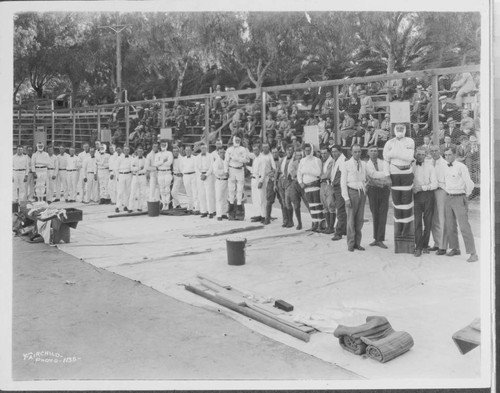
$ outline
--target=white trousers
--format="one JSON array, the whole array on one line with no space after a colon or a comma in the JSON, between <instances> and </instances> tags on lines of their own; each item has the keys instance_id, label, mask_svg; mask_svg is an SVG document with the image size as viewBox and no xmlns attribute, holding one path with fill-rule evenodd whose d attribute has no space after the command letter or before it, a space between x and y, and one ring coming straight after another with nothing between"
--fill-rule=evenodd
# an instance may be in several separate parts
<instances>
[{"instance_id":1,"label":"white trousers","mask_svg":"<svg viewBox=\"0 0 500 393\"><path fill-rule=\"evenodd\" d=\"M215 179L213 175L207 176L206 180L201 180L200 175L197 175L197 183L198 197L200 209L200 213L215 213L215 196L214 181Z\"/></svg>"},{"instance_id":2,"label":"white trousers","mask_svg":"<svg viewBox=\"0 0 500 393\"><path fill-rule=\"evenodd\" d=\"M47 177L48 175L47 182L47 201L51 202L54 198L54 194L56 190L56 185L57 177L56 179L52 179L53 175L54 177L55 170L48 170ZM56 198L58 197L57 195Z\"/></svg>"},{"instance_id":3,"label":"white trousers","mask_svg":"<svg viewBox=\"0 0 500 393\"><path fill-rule=\"evenodd\" d=\"M150 174L149 187L149 191L148 200L151 201L156 201L160 200L160 194L158 180L158 172L156 171L151 171Z\"/></svg>"},{"instance_id":4,"label":"white trousers","mask_svg":"<svg viewBox=\"0 0 500 393\"><path fill-rule=\"evenodd\" d=\"M59 199L69 199L69 179L68 172L65 170L59 170L56 183L56 198Z\"/></svg>"},{"instance_id":5,"label":"white trousers","mask_svg":"<svg viewBox=\"0 0 500 393\"><path fill-rule=\"evenodd\" d=\"M84 199L84 195L86 187L85 186L83 180L85 176L83 169L82 167L81 169L76 172L78 173L77 192L78 193L77 200L78 202L82 202Z\"/></svg>"},{"instance_id":6,"label":"white trousers","mask_svg":"<svg viewBox=\"0 0 500 393\"><path fill-rule=\"evenodd\" d=\"M131 210L135 210L139 209L143 210L147 210L147 204L148 188L146 178L146 174L142 175L132 175L130 196L128 204L128 208Z\"/></svg>"},{"instance_id":7,"label":"white trousers","mask_svg":"<svg viewBox=\"0 0 500 393\"><path fill-rule=\"evenodd\" d=\"M188 210L199 210L199 206L197 189L196 178L196 174L187 174L189 175L183 174L183 180L184 184L188 198Z\"/></svg>"},{"instance_id":8,"label":"white trousers","mask_svg":"<svg viewBox=\"0 0 500 393\"><path fill-rule=\"evenodd\" d=\"M243 199L244 186L245 176L244 178L245 171L244 173L244 168L238 169L233 168L229 167L228 190L228 200L230 204L235 202L239 205L241 204Z\"/></svg>"},{"instance_id":9,"label":"white trousers","mask_svg":"<svg viewBox=\"0 0 500 393\"><path fill-rule=\"evenodd\" d=\"M183 185L183 177L181 176L175 176L174 174L173 179L173 184L171 192L173 202L173 206L176 207L181 205L180 202L179 198L181 186Z\"/></svg>"},{"instance_id":10,"label":"white trousers","mask_svg":"<svg viewBox=\"0 0 500 393\"><path fill-rule=\"evenodd\" d=\"M112 180L110 177L108 184L108 190L110 197L111 201L113 204L116 203L117 195L117 177L114 177Z\"/></svg>"},{"instance_id":11,"label":"white trousers","mask_svg":"<svg viewBox=\"0 0 500 393\"><path fill-rule=\"evenodd\" d=\"M35 183L34 179L33 172L29 172L28 175L27 186L26 184L27 190L27 196L28 200L33 200L35 189Z\"/></svg>"},{"instance_id":12,"label":"white trousers","mask_svg":"<svg viewBox=\"0 0 500 393\"><path fill-rule=\"evenodd\" d=\"M41 169L37 169L36 172L37 178L35 181L35 194L37 198L42 198L45 196L48 178L48 171L45 167Z\"/></svg>"},{"instance_id":13,"label":"white trousers","mask_svg":"<svg viewBox=\"0 0 500 393\"><path fill-rule=\"evenodd\" d=\"M129 174L118 174L117 188L116 207L119 208L126 207L129 201L130 195L130 189L132 176L129 172Z\"/></svg>"},{"instance_id":14,"label":"white trousers","mask_svg":"<svg viewBox=\"0 0 500 393\"><path fill-rule=\"evenodd\" d=\"M446 191L439 188L434 191L435 200L434 209L432 220L432 225L431 230L434 242L434 245L442 249L446 248L444 236L445 222L445 206L447 195Z\"/></svg>"},{"instance_id":15,"label":"white trousers","mask_svg":"<svg viewBox=\"0 0 500 393\"><path fill-rule=\"evenodd\" d=\"M259 180L255 178L251 178L251 183L252 201L254 213L257 216L266 217L266 207L267 201L266 197L267 185L268 182L265 178L264 180L262 188L258 189Z\"/></svg>"},{"instance_id":16,"label":"white trousers","mask_svg":"<svg viewBox=\"0 0 500 393\"><path fill-rule=\"evenodd\" d=\"M109 199L110 197L109 192L108 185L110 181L109 176L110 178L110 173L109 169L104 169L102 168L98 170L99 192L99 197L102 199Z\"/></svg>"},{"instance_id":17,"label":"white trousers","mask_svg":"<svg viewBox=\"0 0 500 393\"><path fill-rule=\"evenodd\" d=\"M215 179L215 184L216 216L221 217L222 215L226 215L228 210L228 180L223 180Z\"/></svg>"},{"instance_id":18,"label":"white trousers","mask_svg":"<svg viewBox=\"0 0 500 393\"><path fill-rule=\"evenodd\" d=\"M27 184L24 180L25 172L23 171L14 171L13 176L13 201L25 201L26 199L26 192Z\"/></svg>"},{"instance_id":19,"label":"white trousers","mask_svg":"<svg viewBox=\"0 0 500 393\"><path fill-rule=\"evenodd\" d=\"M79 176L79 174L78 170L73 170L75 171L67 171L67 181L68 187L67 191L70 200L76 200L77 188L77 184Z\"/></svg>"},{"instance_id":20,"label":"white trousers","mask_svg":"<svg viewBox=\"0 0 500 393\"><path fill-rule=\"evenodd\" d=\"M162 171L158 170L158 183L159 187L160 199L163 205L163 209L168 209L170 202L171 197L170 188L172 181L172 173L169 171Z\"/></svg>"},{"instance_id":21,"label":"white trousers","mask_svg":"<svg viewBox=\"0 0 500 393\"><path fill-rule=\"evenodd\" d=\"M84 177L86 176L87 180L88 181L84 183L84 189L85 189L83 202L91 202L89 201L97 202L99 197L99 193L98 180L95 180L95 174L93 173L87 173Z\"/></svg>"}]
</instances>

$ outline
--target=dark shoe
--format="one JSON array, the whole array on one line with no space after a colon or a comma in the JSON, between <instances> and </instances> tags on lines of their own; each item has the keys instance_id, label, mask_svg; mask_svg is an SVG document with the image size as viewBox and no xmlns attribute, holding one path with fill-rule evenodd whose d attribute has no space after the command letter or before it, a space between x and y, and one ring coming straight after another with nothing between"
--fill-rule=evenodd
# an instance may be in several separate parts
<instances>
[{"instance_id":1,"label":"dark shoe","mask_svg":"<svg viewBox=\"0 0 500 393\"><path fill-rule=\"evenodd\" d=\"M446 255L451 257L452 256L460 255L461 254L460 250L455 249L451 249Z\"/></svg>"},{"instance_id":2,"label":"dark shoe","mask_svg":"<svg viewBox=\"0 0 500 393\"><path fill-rule=\"evenodd\" d=\"M130 209L129 208L128 213L132 213L134 211Z\"/></svg>"},{"instance_id":3,"label":"dark shoe","mask_svg":"<svg viewBox=\"0 0 500 393\"><path fill-rule=\"evenodd\" d=\"M254 216L256 217L251 217L250 221L253 222L259 222L263 219L262 218L261 216Z\"/></svg>"},{"instance_id":4,"label":"dark shoe","mask_svg":"<svg viewBox=\"0 0 500 393\"><path fill-rule=\"evenodd\" d=\"M217 221L221 221L224 219L221 217L217 217Z\"/></svg>"},{"instance_id":5,"label":"dark shoe","mask_svg":"<svg viewBox=\"0 0 500 393\"><path fill-rule=\"evenodd\" d=\"M360 251L365 251L365 248L359 245L360 246L355 246L354 248Z\"/></svg>"},{"instance_id":6,"label":"dark shoe","mask_svg":"<svg viewBox=\"0 0 500 393\"><path fill-rule=\"evenodd\" d=\"M430 251L429 247L424 248L422 249L422 253L427 254L431 253L430 252Z\"/></svg>"},{"instance_id":7,"label":"dark shoe","mask_svg":"<svg viewBox=\"0 0 500 393\"><path fill-rule=\"evenodd\" d=\"M223 215L219 218L224 219L228 219L228 216L227 215Z\"/></svg>"},{"instance_id":8,"label":"dark shoe","mask_svg":"<svg viewBox=\"0 0 500 393\"><path fill-rule=\"evenodd\" d=\"M312 225L311 230L314 232L319 232L319 224L318 222L314 222Z\"/></svg>"},{"instance_id":9,"label":"dark shoe","mask_svg":"<svg viewBox=\"0 0 500 393\"><path fill-rule=\"evenodd\" d=\"M296 225L296 230L301 230L302 228L302 224L300 223L298 223L297 227ZM293 224L292 225L293 227Z\"/></svg>"},{"instance_id":10,"label":"dark shoe","mask_svg":"<svg viewBox=\"0 0 500 393\"><path fill-rule=\"evenodd\" d=\"M137 209L138 212L142 212L144 210L140 209Z\"/></svg>"},{"instance_id":11,"label":"dark shoe","mask_svg":"<svg viewBox=\"0 0 500 393\"><path fill-rule=\"evenodd\" d=\"M66 204L67 203L71 202L71 200L67 199L65 199Z\"/></svg>"},{"instance_id":12,"label":"dark shoe","mask_svg":"<svg viewBox=\"0 0 500 393\"><path fill-rule=\"evenodd\" d=\"M446 250L444 249L438 249L438 252L437 250L436 255L446 255Z\"/></svg>"},{"instance_id":13,"label":"dark shoe","mask_svg":"<svg viewBox=\"0 0 500 393\"><path fill-rule=\"evenodd\" d=\"M123 210L126 212L128 212L128 208L126 207L125 206Z\"/></svg>"},{"instance_id":14,"label":"dark shoe","mask_svg":"<svg viewBox=\"0 0 500 393\"><path fill-rule=\"evenodd\" d=\"M115 208L115 213L119 213L120 212L119 208Z\"/></svg>"},{"instance_id":15,"label":"dark shoe","mask_svg":"<svg viewBox=\"0 0 500 393\"><path fill-rule=\"evenodd\" d=\"M332 240L333 241L337 241L342 239L342 235L336 234L332 237L331 241Z\"/></svg>"},{"instance_id":16,"label":"dark shoe","mask_svg":"<svg viewBox=\"0 0 500 393\"><path fill-rule=\"evenodd\" d=\"M61 199L58 198L54 199L53 203L54 202L59 202L60 200Z\"/></svg>"},{"instance_id":17,"label":"dark shoe","mask_svg":"<svg viewBox=\"0 0 500 393\"><path fill-rule=\"evenodd\" d=\"M209 213L209 219L212 219L215 215L215 213Z\"/></svg>"},{"instance_id":18,"label":"dark shoe","mask_svg":"<svg viewBox=\"0 0 500 393\"><path fill-rule=\"evenodd\" d=\"M348 251L353 252L354 251L354 247L348 247Z\"/></svg>"},{"instance_id":19,"label":"dark shoe","mask_svg":"<svg viewBox=\"0 0 500 393\"><path fill-rule=\"evenodd\" d=\"M243 221L245 217L245 211L243 205L239 205L237 204L235 208L236 208L236 213L235 218L236 220Z\"/></svg>"},{"instance_id":20,"label":"dark shoe","mask_svg":"<svg viewBox=\"0 0 500 393\"><path fill-rule=\"evenodd\" d=\"M432 252L434 251L438 251L439 249L440 248L436 246L432 246L434 247L428 249L428 251Z\"/></svg>"},{"instance_id":21,"label":"dark shoe","mask_svg":"<svg viewBox=\"0 0 500 393\"><path fill-rule=\"evenodd\" d=\"M208 213L202 213L200 216L200 218L204 218L208 216Z\"/></svg>"},{"instance_id":22,"label":"dark shoe","mask_svg":"<svg viewBox=\"0 0 500 393\"><path fill-rule=\"evenodd\" d=\"M194 213L192 214L196 215L200 215L201 214L200 211L196 210L192 212Z\"/></svg>"},{"instance_id":23,"label":"dark shoe","mask_svg":"<svg viewBox=\"0 0 500 393\"><path fill-rule=\"evenodd\" d=\"M474 253L468 258L470 259L467 259L467 262L476 262L480 259L478 259L478 255Z\"/></svg>"},{"instance_id":24,"label":"dark shoe","mask_svg":"<svg viewBox=\"0 0 500 393\"><path fill-rule=\"evenodd\" d=\"M269 225L271 222L270 218L268 217L267 216L264 220L263 224L265 225Z\"/></svg>"},{"instance_id":25,"label":"dark shoe","mask_svg":"<svg viewBox=\"0 0 500 393\"><path fill-rule=\"evenodd\" d=\"M99 201L99 205L100 205L104 204L103 199L102 197Z\"/></svg>"},{"instance_id":26,"label":"dark shoe","mask_svg":"<svg viewBox=\"0 0 500 393\"><path fill-rule=\"evenodd\" d=\"M368 245L370 246L378 246L379 244L378 245L379 242L375 240L374 242L373 240L373 242Z\"/></svg>"},{"instance_id":27,"label":"dark shoe","mask_svg":"<svg viewBox=\"0 0 500 393\"><path fill-rule=\"evenodd\" d=\"M235 204L228 203L228 220L232 221L235 220Z\"/></svg>"},{"instance_id":28,"label":"dark shoe","mask_svg":"<svg viewBox=\"0 0 500 393\"><path fill-rule=\"evenodd\" d=\"M378 246L384 249L385 249L389 248L381 241L379 241L378 244Z\"/></svg>"},{"instance_id":29,"label":"dark shoe","mask_svg":"<svg viewBox=\"0 0 500 393\"><path fill-rule=\"evenodd\" d=\"M422 254L422 250L418 249L416 249L414 253L415 258L416 257L420 257Z\"/></svg>"}]
</instances>

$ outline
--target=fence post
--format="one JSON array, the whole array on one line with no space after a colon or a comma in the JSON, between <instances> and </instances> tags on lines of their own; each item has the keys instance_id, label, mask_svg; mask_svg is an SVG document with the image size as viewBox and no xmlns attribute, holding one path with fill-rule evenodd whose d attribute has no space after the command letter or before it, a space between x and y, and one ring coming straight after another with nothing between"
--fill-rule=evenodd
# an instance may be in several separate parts
<instances>
[{"instance_id":1,"label":"fence post","mask_svg":"<svg viewBox=\"0 0 500 393\"><path fill-rule=\"evenodd\" d=\"M165 102L162 102L161 105L161 123L160 128L164 128L165 126Z\"/></svg>"},{"instance_id":2,"label":"fence post","mask_svg":"<svg viewBox=\"0 0 500 393\"><path fill-rule=\"evenodd\" d=\"M51 100L51 117L52 135L52 145L54 148L55 142L55 121L54 104L54 100Z\"/></svg>"},{"instance_id":3,"label":"fence post","mask_svg":"<svg viewBox=\"0 0 500 393\"><path fill-rule=\"evenodd\" d=\"M260 88L261 103L262 107L261 108L261 139L265 142L267 142L267 138L266 121L266 92L261 89Z\"/></svg>"},{"instance_id":4,"label":"fence post","mask_svg":"<svg viewBox=\"0 0 500 393\"><path fill-rule=\"evenodd\" d=\"M19 109L18 112L18 145L21 145L22 141L22 131L21 118L22 120L21 113L21 109Z\"/></svg>"},{"instance_id":5,"label":"fence post","mask_svg":"<svg viewBox=\"0 0 500 393\"><path fill-rule=\"evenodd\" d=\"M72 146L76 148L76 113L74 109L71 109L72 117Z\"/></svg>"},{"instance_id":6,"label":"fence post","mask_svg":"<svg viewBox=\"0 0 500 393\"><path fill-rule=\"evenodd\" d=\"M130 125L129 116L129 106L128 103L125 107L125 120L126 130L125 128L126 133L126 137L125 146L129 146L129 129Z\"/></svg>"},{"instance_id":7,"label":"fence post","mask_svg":"<svg viewBox=\"0 0 500 393\"><path fill-rule=\"evenodd\" d=\"M433 141L434 145L439 146L439 100L438 74L434 74L431 79L432 85L432 98L431 96L432 104L432 127L433 133L432 131Z\"/></svg>"},{"instance_id":8,"label":"fence post","mask_svg":"<svg viewBox=\"0 0 500 393\"><path fill-rule=\"evenodd\" d=\"M333 89L333 94L335 103L334 110L334 127L336 145L341 143L341 141L339 129L340 118L339 109L339 86L334 84Z\"/></svg>"},{"instance_id":9,"label":"fence post","mask_svg":"<svg viewBox=\"0 0 500 393\"><path fill-rule=\"evenodd\" d=\"M210 129L210 99L211 98L207 97L205 99L205 131L207 147L209 145L210 139L209 141Z\"/></svg>"},{"instance_id":10,"label":"fence post","mask_svg":"<svg viewBox=\"0 0 500 393\"><path fill-rule=\"evenodd\" d=\"M33 110L33 120L32 139L32 145L34 148L35 142L35 138L36 127L37 109L37 99L35 98Z\"/></svg>"},{"instance_id":11,"label":"fence post","mask_svg":"<svg viewBox=\"0 0 500 393\"><path fill-rule=\"evenodd\" d=\"M98 140L102 140L101 131L101 117L100 112L101 114L101 108L98 108L97 113L97 134Z\"/></svg>"}]
</instances>

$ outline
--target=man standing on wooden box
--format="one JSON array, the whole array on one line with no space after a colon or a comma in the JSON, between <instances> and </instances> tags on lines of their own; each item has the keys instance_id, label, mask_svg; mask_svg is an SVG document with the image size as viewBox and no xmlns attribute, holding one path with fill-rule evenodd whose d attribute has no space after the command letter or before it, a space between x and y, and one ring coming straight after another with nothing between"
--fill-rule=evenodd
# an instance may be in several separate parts
<instances>
[{"instance_id":1,"label":"man standing on wooden box","mask_svg":"<svg viewBox=\"0 0 500 393\"><path fill-rule=\"evenodd\" d=\"M404 124L396 124L394 129L395 131L395 137L390 140L385 144L383 152L385 173L390 176L392 184L392 198L394 206L394 219L395 253L414 253L414 248L415 244L414 233L413 196L413 180L414 176L411 164L414 159L414 142L411 138L405 137L406 127Z\"/></svg>"},{"instance_id":2,"label":"man standing on wooden box","mask_svg":"<svg viewBox=\"0 0 500 393\"><path fill-rule=\"evenodd\" d=\"M367 178L367 194L373 221L373 236L374 240L369 246L378 246L385 249L388 247L384 244L389 202L391 181L384 171L384 161L378 158L378 149L376 145L372 145L368 149L369 160L366 164Z\"/></svg>"},{"instance_id":3,"label":"man standing on wooden box","mask_svg":"<svg viewBox=\"0 0 500 393\"><path fill-rule=\"evenodd\" d=\"M155 154L155 158L154 165L157 169L158 173L158 182L160 193L160 197L162 206L162 210L168 210L171 198L170 188L172 180L172 173L171 168L173 161L173 156L172 152L167 150L168 144L166 140L161 140L160 145L160 151Z\"/></svg>"},{"instance_id":4,"label":"man standing on wooden box","mask_svg":"<svg viewBox=\"0 0 500 393\"><path fill-rule=\"evenodd\" d=\"M58 158L54 154L54 149L52 146L48 146L47 150L49 158L48 170L47 187L47 196L46 198L48 203L52 203L54 199L54 194L56 190L57 178L59 170L58 162Z\"/></svg>"},{"instance_id":5,"label":"man standing on wooden box","mask_svg":"<svg viewBox=\"0 0 500 393\"><path fill-rule=\"evenodd\" d=\"M352 157L346 161L341 169L341 184L342 196L345 202L347 214L347 239L348 251L353 251L356 249L363 252L365 248L361 246L362 230L364 219L364 208L366 200L366 164L361 159L361 146L355 143L351 148Z\"/></svg>"},{"instance_id":6,"label":"man standing on wooden box","mask_svg":"<svg viewBox=\"0 0 500 393\"><path fill-rule=\"evenodd\" d=\"M469 172L466 166L456 160L456 148L451 148L445 151L445 159L448 163L445 168L444 179L445 177L445 190L447 194L445 205L445 227L444 231L445 243L445 250L449 245L450 251L445 255L450 256L460 255L458 237L457 222L460 227L465 245L466 251L470 256L467 262L474 262L478 261L478 256L476 252L475 243L468 217L468 197L472 192L474 188L474 184L471 179Z\"/></svg>"},{"instance_id":7,"label":"man standing on wooden box","mask_svg":"<svg viewBox=\"0 0 500 393\"><path fill-rule=\"evenodd\" d=\"M434 192L438 186L435 169L430 160L425 160L426 156L426 151L422 148L418 148L416 152L416 161L413 166L414 176L414 184L413 188L414 196L415 235L415 248L414 257L420 257L422 253L429 253L429 241L431 230L435 199Z\"/></svg>"},{"instance_id":8,"label":"man standing on wooden box","mask_svg":"<svg viewBox=\"0 0 500 393\"><path fill-rule=\"evenodd\" d=\"M38 200L39 201L43 201L45 197L47 185L48 177L48 166L50 161L49 156L44 150L44 143L37 143L37 151L33 155L31 159L31 168L34 175L35 185L35 194Z\"/></svg>"},{"instance_id":9,"label":"man standing on wooden box","mask_svg":"<svg viewBox=\"0 0 500 393\"><path fill-rule=\"evenodd\" d=\"M28 176L29 168L29 161L27 155L24 155L22 146L17 146L17 153L13 157L13 202L20 202L26 200L26 188Z\"/></svg>"}]
</instances>

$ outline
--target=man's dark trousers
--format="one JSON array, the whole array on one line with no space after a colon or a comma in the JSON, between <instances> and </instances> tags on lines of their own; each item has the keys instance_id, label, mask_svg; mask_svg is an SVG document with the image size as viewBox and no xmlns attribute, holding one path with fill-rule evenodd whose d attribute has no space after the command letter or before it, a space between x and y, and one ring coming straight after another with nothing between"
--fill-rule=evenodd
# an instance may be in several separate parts
<instances>
[{"instance_id":1,"label":"man's dark trousers","mask_svg":"<svg viewBox=\"0 0 500 393\"><path fill-rule=\"evenodd\" d=\"M389 205L390 187L383 187L369 186L367 189L367 194L369 201L369 205L373 220L373 237L375 241L385 241L385 235L387 218Z\"/></svg>"},{"instance_id":2,"label":"man's dark trousers","mask_svg":"<svg viewBox=\"0 0 500 393\"><path fill-rule=\"evenodd\" d=\"M415 245L417 250L422 250L428 247L432 224L432 220L434 209L434 203L435 199L434 195L434 191L422 191L414 194L414 206L415 228Z\"/></svg>"}]
</instances>

